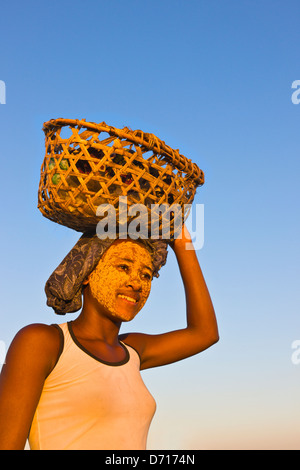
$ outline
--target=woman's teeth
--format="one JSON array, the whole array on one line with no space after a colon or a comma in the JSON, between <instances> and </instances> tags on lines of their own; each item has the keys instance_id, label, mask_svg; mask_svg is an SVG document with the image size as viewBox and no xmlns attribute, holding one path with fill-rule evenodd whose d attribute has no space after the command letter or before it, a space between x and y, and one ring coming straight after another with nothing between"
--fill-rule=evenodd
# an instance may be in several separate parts
<instances>
[{"instance_id":1,"label":"woman's teeth","mask_svg":"<svg viewBox=\"0 0 300 470\"><path fill-rule=\"evenodd\" d=\"M128 301L128 302L135 303L137 302L137 300L128 296L122 294L118 294L118 298L119 297Z\"/></svg>"}]
</instances>

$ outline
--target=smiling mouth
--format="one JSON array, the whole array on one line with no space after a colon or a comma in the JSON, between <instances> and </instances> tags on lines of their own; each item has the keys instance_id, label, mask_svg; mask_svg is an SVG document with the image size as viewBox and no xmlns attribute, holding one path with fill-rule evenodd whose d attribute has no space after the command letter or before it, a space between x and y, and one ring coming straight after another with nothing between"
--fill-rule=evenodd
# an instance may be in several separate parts
<instances>
[{"instance_id":1,"label":"smiling mouth","mask_svg":"<svg viewBox=\"0 0 300 470\"><path fill-rule=\"evenodd\" d=\"M132 304L136 304L138 301L138 299L133 298L129 296L122 294L118 294L118 297Z\"/></svg>"}]
</instances>

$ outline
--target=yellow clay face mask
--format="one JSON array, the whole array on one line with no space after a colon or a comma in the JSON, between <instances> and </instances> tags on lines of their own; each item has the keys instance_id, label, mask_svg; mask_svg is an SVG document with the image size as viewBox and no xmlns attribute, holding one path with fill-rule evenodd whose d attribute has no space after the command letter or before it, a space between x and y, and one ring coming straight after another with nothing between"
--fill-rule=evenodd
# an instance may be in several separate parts
<instances>
[{"instance_id":1,"label":"yellow clay face mask","mask_svg":"<svg viewBox=\"0 0 300 470\"><path fill-rule=\"evenodd\" d=\"M89 284L92 295L99 303L113 315L118 317L123 321L130 321L141 310L150 294L153 268L151 256L148 250L137 243L130 241L124 241L117 243L113 243L108 249L92 273L89 278Z\"/></svg>"}]
</instances>

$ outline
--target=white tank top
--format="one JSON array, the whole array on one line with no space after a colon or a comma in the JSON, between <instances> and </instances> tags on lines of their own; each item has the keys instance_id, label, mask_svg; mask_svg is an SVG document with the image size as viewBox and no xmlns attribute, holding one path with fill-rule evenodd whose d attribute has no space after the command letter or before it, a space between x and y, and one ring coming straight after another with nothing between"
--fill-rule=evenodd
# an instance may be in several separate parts
<instances>
[{"instance_id":1,"label":"white tank top","mask_svg":"<svg viewBox=\"0 0 300 470\"><path fill-rule=\"evenodd\" d=\"M68 322L60 325L64 337L63 350L56 365L45 381L44 386L33 420L29 436L29 446L33 450L145 450L148 432L156 407L155 401L147 389L140 375L140 360L137 351L121 342L126 354L125 360L117 363L108 363L93 356L76 340Z\"/></svg>"}]
</instances>

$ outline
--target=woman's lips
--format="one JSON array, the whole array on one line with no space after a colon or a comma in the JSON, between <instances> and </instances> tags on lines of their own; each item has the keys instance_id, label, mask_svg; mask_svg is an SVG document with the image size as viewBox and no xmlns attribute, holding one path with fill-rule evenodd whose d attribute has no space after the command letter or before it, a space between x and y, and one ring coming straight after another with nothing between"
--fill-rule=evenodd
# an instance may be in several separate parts
<instances>
[{"instance_id":1,"label":"woman's lips","mask_svg":"<svg viewBox=\"0 0 300 470\"><path fill-rule=\"evenodd\" d=\"M128 303L135 304L138 302L138 299L133 297L129 295L123 294L117 294L118 297L128 302Z\"/></svg>"}]
</instances>

